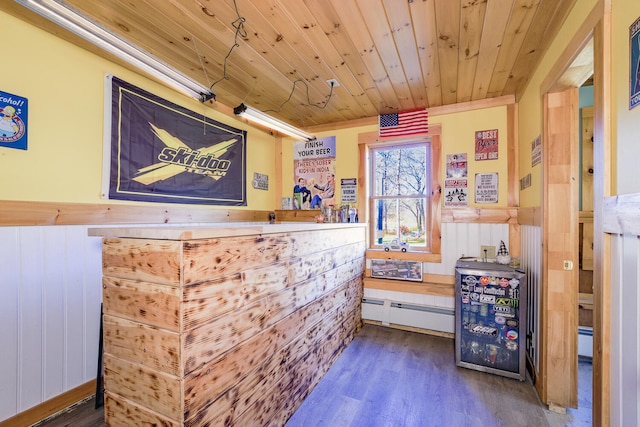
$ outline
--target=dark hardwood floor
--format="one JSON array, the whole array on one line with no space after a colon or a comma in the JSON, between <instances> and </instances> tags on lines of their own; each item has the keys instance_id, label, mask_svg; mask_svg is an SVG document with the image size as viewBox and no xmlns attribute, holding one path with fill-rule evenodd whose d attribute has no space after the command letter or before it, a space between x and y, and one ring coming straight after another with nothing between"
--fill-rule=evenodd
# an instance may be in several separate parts
<instances>
[{"instance_id":1,"label":"dark hardwood floor","mask_svg":"<svg viewBox=\"0 0 640 427\"><path fill-rule=\"evenodd\" d=\"M427 426L509 426L549 426L549 413L539 401L532 384L463 368L455 367L454 341L450 339L370 325L365 326L289 421L287 427L329 426L334 427ZM69 426L78 427L104 427L103 409L94 410L94 401L90 400L70 411L38 425L53 427ZM552 425L574 425L571 421L557 424L552 419ZM566 417L555 419L571 420Z\"/></svg>"}]
</instances>

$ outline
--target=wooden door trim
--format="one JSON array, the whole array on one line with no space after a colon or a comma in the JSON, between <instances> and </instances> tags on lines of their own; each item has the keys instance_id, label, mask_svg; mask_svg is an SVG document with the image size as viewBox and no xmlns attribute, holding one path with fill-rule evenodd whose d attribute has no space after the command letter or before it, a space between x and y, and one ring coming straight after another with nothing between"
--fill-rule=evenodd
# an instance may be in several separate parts
<instances>
[{"instance_id":1,"label":"wooden door trim","mask_svg":"<svg viewBox=\"0 0 640 427\"><path fill-rule=\"evenodd\" d=\"M604 200L612 194L612 149L611 145L612 127L611 107L612 103L612 74L611 69L612 47L611 0L599 1L601 18L594 31L594 183L594 261L593 294L594 312L592 405L592 424L600 426L609 426L611 413L610 390L610 373L611 359L610 352L611 312L611 284L610 235L604 232Z\"/></svg>"}]
</instances>

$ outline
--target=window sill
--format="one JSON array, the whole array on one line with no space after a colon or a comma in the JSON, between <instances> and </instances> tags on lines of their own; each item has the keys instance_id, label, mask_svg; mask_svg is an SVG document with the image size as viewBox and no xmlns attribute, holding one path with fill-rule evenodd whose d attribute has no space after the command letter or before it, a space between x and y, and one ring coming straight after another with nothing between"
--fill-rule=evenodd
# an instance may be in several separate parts
<instances>
[{"instance_id":1,"label":"window sill","mask_svg":"<svg viewBox=\"0 0 640 427\"><path fill-rule=\"evenodd\" d=\"M366 252L366 258L371 259L391 259L415 261L437 263L441 263L441 254L437 254L422 252L409 251L405 252L397 251L388 251L372 249L368 249Z\"/></svg>"}]
</instances>

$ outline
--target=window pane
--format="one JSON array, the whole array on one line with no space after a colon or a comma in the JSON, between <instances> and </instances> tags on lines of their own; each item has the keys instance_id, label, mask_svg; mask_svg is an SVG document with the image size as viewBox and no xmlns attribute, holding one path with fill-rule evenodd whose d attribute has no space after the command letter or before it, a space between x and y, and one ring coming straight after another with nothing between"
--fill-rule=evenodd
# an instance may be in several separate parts
<instances>
[{"instance_id":1,"label":"window pane","mask_svg":"<svg viewBox=\"0 0 640 427\"><path fill-rule=\"evenodd\" d=\"M383 149L377 149L373 151L373 164L374 176L373 195L375 196L427 194L428 188L427 175L427 154L426 145L411 145L403 147L398 147Z\"/></svg>"},{"instance_id":2,"label":"window pane","mask_svg":"<svg viewBox=\"0 0 640 427\"><path fill-rule=\"evenodd\" d=\"M425 213L426 199L422 197L418 198L398 198L376 199L374 203L374 210L375 244L380 245L393 239L397 238L401 241L415 247L426 247L427 243L426 238L426 218Z\"/></svg>"}]
</instances>

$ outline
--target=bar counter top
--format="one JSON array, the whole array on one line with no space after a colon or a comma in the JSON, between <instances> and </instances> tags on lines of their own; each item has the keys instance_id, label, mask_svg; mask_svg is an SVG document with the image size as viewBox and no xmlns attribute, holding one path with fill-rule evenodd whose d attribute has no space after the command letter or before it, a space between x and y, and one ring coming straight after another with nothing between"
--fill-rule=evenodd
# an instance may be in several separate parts
<instances>
[{"instance_id":1,"label":"bar counter top","mask_svg":"<svg viewBox=\"0 0 640 427\"><path fill-rule=\"evenodd\" d=\"M128 238L147 239L176 240L180 241L238 236L257 235L306 231L328 230L332 229L366 227L366 223L324 223L302 222L284 222L275 224L265 223L224 223L193 226L139 226L90 228L87 235L108 238Z\"/></svg>"}]
</instances>

